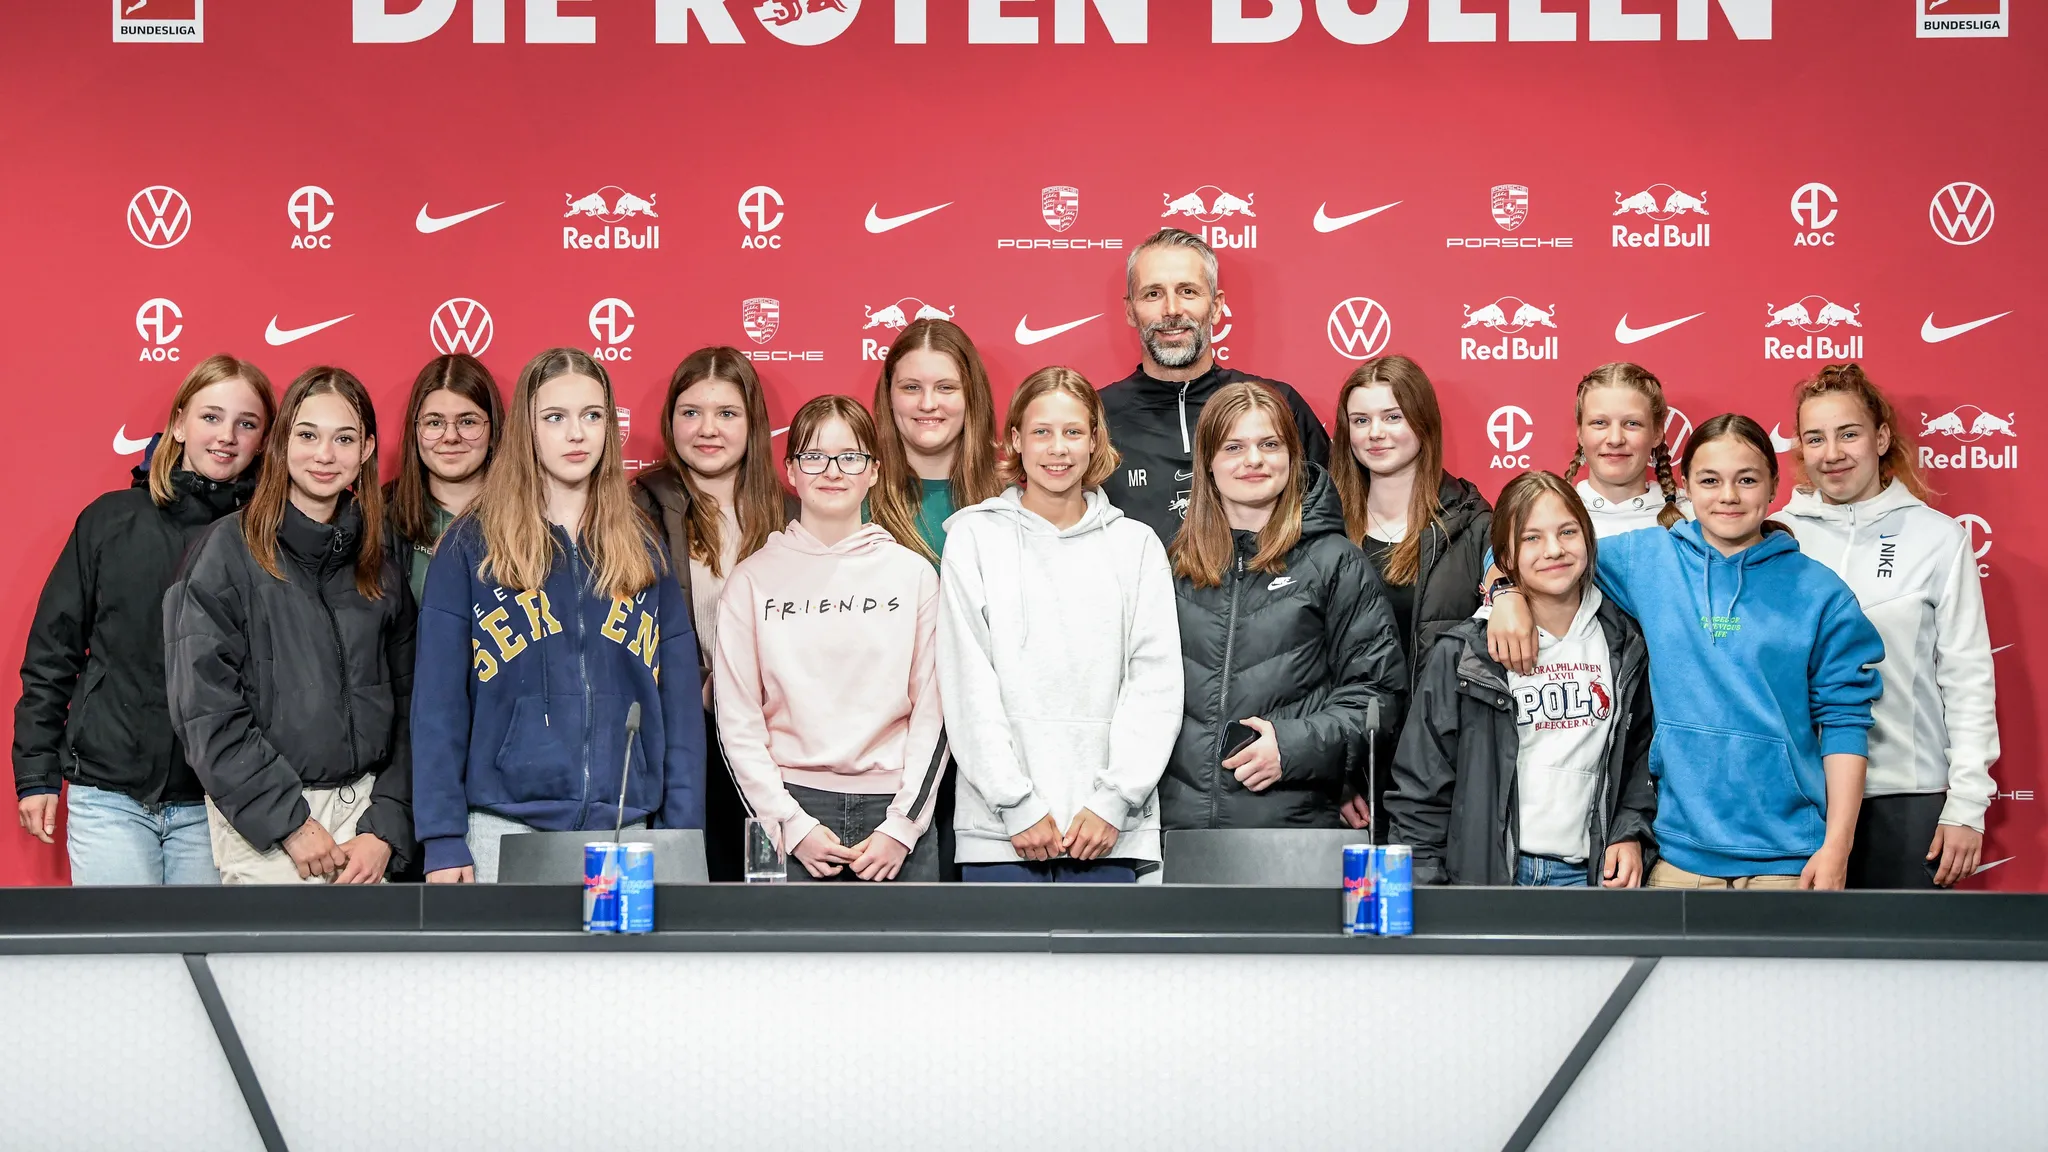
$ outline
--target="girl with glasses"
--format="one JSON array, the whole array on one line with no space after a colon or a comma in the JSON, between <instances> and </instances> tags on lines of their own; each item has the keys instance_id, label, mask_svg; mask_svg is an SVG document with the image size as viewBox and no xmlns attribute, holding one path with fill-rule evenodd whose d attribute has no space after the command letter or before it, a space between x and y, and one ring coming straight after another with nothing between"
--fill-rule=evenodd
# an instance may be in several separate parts
<instances>
[{"instance_id":1,"label":"girl with glasses","mask_svg":"<svg viewBox=\"0 0 2048 1152\"><path fill-rule=\"evenodd\" d=\"M482 489L489 463L498 444L503 423L502 402L492 375L474 356L453 353L430 360L415 378L407 408L406 427L409 431L397 478L385 487L385 498L391 521L408 556L408 582L415 599L422 595L428 566L440 538L455 518L465 513Z\"/></svg>"},{"instance_id":2,"label":"girl with glasses","mask_svg":"<svg viewBox=\"0 0 2048 1152\"><path fill-rule=\"evenodd\" d=\"M877 524L863 523L862 507L876 481L876 428L868 412L849 397L828 394L806 403L793 418L785 445L785 476L798 495L800 515L735 568L719 599L713 671L721 747L750 810L777 834L792 880L938 880L938 853L924 842L933 813L942 743L935 646L940 581L929 563Z\"/></svg>"}]
</instances>

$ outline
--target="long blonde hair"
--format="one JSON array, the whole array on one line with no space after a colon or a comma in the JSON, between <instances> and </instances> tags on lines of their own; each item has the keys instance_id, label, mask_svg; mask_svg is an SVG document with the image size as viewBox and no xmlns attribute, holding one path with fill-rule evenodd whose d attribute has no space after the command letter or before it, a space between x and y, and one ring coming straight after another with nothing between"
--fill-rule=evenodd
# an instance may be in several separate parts
<instances>
[{"instance_id":1,"label":"long blonde hair","mask_svg":"<svg viewBox=\"0 0 2048 1152\"><path fill-rule=\"evenodd\" d=\"M520 592L541 588L559 553L545 516L546 490L534 432L535 395L545 383L565 375L582 375L600 383L607 420L596 466L588 479L588 497L575 536L589 556L593 589L614 598L631 598L656 581L658 549L650 525L634 505L623 470L618 412L610 379L603 367L580 349L563 347L541 352L523 368L515 386L502 444L473 510L484 538L485 554L477 569L477 577Z\"/></svg>"},{"instance_id":2,"label":"long blonde hair","mask_svg":"<svg viewBox=\"0 0 2048 1152\"><path fill-rule=\"evenodd\" d=\"M1232 534L1213 473L1212 462L1240 418L1255 412L1267 415L1290 461L1289 477L1264 527L1258 532L1259 548L1247 565L1254 570L1277 575L1286 571L1286 557L1301 539L1304 468L1298 431L1287 407L1264 382L1247 380L1223 386L1205 403L1195 433L1192 489L1187 517L1167 550L1176 574L1201 589L1220 585L1234 553Z\"/></svg>"},{"instance_id":3,"label":"long blonde hair","mask_svg":"<svg viewBox=\"0 0 2048 1152\"><path fill-rule=\"evenodd\" d=\"M174 439L173 430L198 392L214 384L235 379L248 383L256 394L264 416L266 437L276 420L276 401L272 382L255 364L224 354L216 354L206 358L192 368L177 391L149 466L149 488L152 500L159 508L168 505L175 495L171 478L184 458L185 446Z\"/></svg>"},{"instance_id":4,"label":"long blonde hair","mask_svg":"<svg viewBox=\"0 0 2048 1152\"><path fill-rule=\"evenodd\" d=\"M1650 405L1652 423L1657 431L1658 441L1652 452L1652 468L1665 501L1657 517L1658 525L1667 529L1683 520L1665 429L1669 416L1669 408L1659 379L1641 366L1628 362L1611 362L1597 367L1579 381L1575 402L1575 429L1583 422L1585 395L1595 387L1615 387L1629 389L1644 397ZM1583 445L1578 446L1562 478L1567 485L1574 483L1585 464Z\"/></svg>"},{"instance_id":5,"label":"long blonde hair","mask_svg":"<svg viewBox=\"0 0 2048 1152\"><path fill-rule=\"evenodd\" d=\"M1347 378L1336 399L1335 427L1343 433L1342 448L1331 452L1330 471L1344 510L1347 534L1354 543L1362 543L1370 526L1366 502L1372 477L1349 445L1348 398L1356 389L1387 385L1419 443L1404 537L1391 551L1384 579L1392 585L1409 585L1420 577L1422 540L1432 525L1440 527L1441 487L1443 476L1442 419L1434 388L1420 365L1404 355L1389 355L1365 361Z\"/></svg>"},{"instance_id":6,"label":"long blonde hair","mask_svg":"<svg viewBox=\"0 0 2048 1152\"><path fill-rule=\"evenodd\" d=\"M930 318L912 321L895 339L883 362L875 389L872 414L876 425L879 475L869 497L870 516L900 543L935 563L940 558L916 530L916 514L920 498L918 478L910 467L893 411L893 380L898 363L911 351L931 350L950 358L959 374L965 401L964 419L949 479L955 508L965 508L1000 494L1004 486L997 469L992 391L986 369L967 333L950 321Z\"/></svg>"}]
</instances>

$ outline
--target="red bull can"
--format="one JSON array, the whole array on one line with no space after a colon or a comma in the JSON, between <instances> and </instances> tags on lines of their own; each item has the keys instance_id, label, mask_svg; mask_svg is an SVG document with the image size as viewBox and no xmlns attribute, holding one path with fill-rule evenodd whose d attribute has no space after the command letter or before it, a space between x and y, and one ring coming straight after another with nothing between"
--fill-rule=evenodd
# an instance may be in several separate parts
<instances>
[{"instance_id":1,"label":"red bull can","mask_svg":"<svg viewBox=\"0 0 2048 1152\"><path fill-rule=\"evenodd\" d=\"M588 842L585 846L585 868L583 902L584 931L596 933L615 933L620 931L620 886L623 846L610 842Z\"/></svg>"},{"instance_id":2,"label":"red bull can","mask_svg":"<svg viewBox=\"0 0 2048 1152\"><path fill-rule=\"evenodd\" d=\"M630 934L652 933L654 918L654 848L651 843L635 842L621 845L623 855L618 892L618 932Z\"/></svg>"},{"instance_id":3,"label":"red bull can","mask_svg":"<svg viewBox=\"0 0 2048 1152\"><path fill-rule=\"evenodd\" d=\"M1377 934L1377 877L1374 848L1369 845L1346 845L1343 849L1344 874L1343 881L1343 932L1348 935Z\"/></svg>"},{"instance_id":4,"label":"red bull can","mask_svg":"<svg viewBox=\"0 0 2048 1152\"><path fill-rule=\"evenodd\" d=\"M1411 846L1385 845L1374 850L1376 932L1381 935L1411 935L1413 931L1413 863Z\"/></svg>"}]
</instances>

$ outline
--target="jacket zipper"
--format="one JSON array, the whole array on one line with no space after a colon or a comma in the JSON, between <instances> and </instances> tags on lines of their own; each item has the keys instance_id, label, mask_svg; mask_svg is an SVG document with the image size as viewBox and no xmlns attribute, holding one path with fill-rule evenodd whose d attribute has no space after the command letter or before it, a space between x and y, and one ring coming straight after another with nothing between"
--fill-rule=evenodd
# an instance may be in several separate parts
<instances>
[{"instance_id":1,"label":"jacket zipper","mask_svg":"<svg viewBox=\"0 0 2048 1152\"><path fill-rule=\"evenodd\" d=\"M1225 750L1229 723L1227 707L1229 682L1239 595L1242 586L1243 556L1235 555L1234 569L1231 573L1231 589L1226 627L1226 639L1219 686L1217 728L1217 753L1211 769L1209 828L1217 827L1221 781L1221 761Z\"/></svg>"},{"instance_id":2,"label":"jacket zipper","mask_svg":"<svg viewBox=\"0 0 2048 1152\"><path fill-rule=\"evenodd\" d=\"M1191 452L1191 446L1189 438L1185 401L1190 381L1184 381L1181 385L1179 392L1179 423L1182 442L1182 451L1186 453Z\"/></svg>"},{"instance_id":3,"label":"jacket zipper","mask_svg":"<svg viewBox=\"0 0 2048 1152\"><path fill-rule=\"evenodd\" d=\"M590 787L591 767L590 756L594 705L587 670L587 658L584 641L585 615L582 577L578 570L580 557L579 550L572 535L569 541L570 572L575 588L579 677L584 701L585 720L581 745L582 760L581 764L582 790L577 828L586 828L590 802Z\"/></svg>"},{"instance_id":4,"label":"jacket zipper","mask_svg":"<svg viewBox=\"0 0 2048 1152\"><path fill-rule=\"evenodd\" d=\"M346 771L352 776L358 763L356 741L353 723L352 696L350 689L345 645L333 607L327 598L325 584L326 576L324 572L317 583L317 597L327 617L336 655L339 688L344 710L344 723L348 741L349 759ZM339 539L337 538L335 551L339 551Z\"/></svg>"}]
</instances>

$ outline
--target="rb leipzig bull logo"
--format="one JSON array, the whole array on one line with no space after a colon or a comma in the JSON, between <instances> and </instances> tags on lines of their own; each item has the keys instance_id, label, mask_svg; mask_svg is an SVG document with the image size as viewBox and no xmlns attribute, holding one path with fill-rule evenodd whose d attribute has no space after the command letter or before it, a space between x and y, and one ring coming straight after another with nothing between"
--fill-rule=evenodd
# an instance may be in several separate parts
<instances>
[{"instance_id":1,"label":"rb leipzig bull logo","mask_svg":"<svg viewBox=\"0 0 2048 1152\"><path fill-rule=\"evenodd\" d=\"M1816 333L1845 324L1860 328L1860 302L1847 309L1821 296L1810 295L1782 308L1767 303L1767 328L1788 324L1808 333Z\"/></svg>"},{"instance_id":2,"label":"rb leipzig bull logo","mask_svg":"<svg viewBox=\"0 0 2048 1152\"><path fill-rule=\"evenodd\" d=\"M1527 219L1529 208L1529 190L1527 186L1515 184L1495 185L1491 190L1491 209L1493 217L1502 229L1512 231L1520 227Z\"/></svg>"},{"instance_id":3,"label":"rb leipzig bull logo","mask_svg":"<svg viewBox=\"0 0 2048 1152\"><path fill-rule=\"evenodd\" d=\"M779 331L781 303L775 298L757 297L745 299L742 304L742 326L748 337L758 344L765 344L771 341Z\"/></svg>"},{"instance_id":4,"label":"rb leipzig bull logo","mask_svg":"<svg viewBox=\"0 0 2048 1152\"><path fill-rule=\"evenodd\" d=\"M1041 200L1041 210L1044 221L1054 232L1064 232L1070 229L1077 220L1079 207L1079 193L1077 188L1072 186L1047 186L1042 189Z\"/></svg>"},{"instance_id":5,"label":"rb leipzig bull logo","mask_svg":"<svg viewBox=\"0 0 2048 1152\"><path fill-rule=\"evenodd\" d=\"M2013 413L2002 418L1966 403L1941 415L1930 418L1924 411L1920 414L1923 425L1922 437L1939 434L1962 440L1967 443L1989 436L2000 435L2015 437Z\"/></svg>"},{"instance_id":6,"label":"rb leipzig bull logo","mask_svg":"<svg viewBox=\"0 0 2048 1152\"><path fill-rule=\"evenodd\" d=\"M659 219L655 206L656 194L643 198L617 186L608 185L580 198L565 192L565 219L581 215L596 218L607 223L615 223L637 214Z\"/></svg>"}]
</instances>

